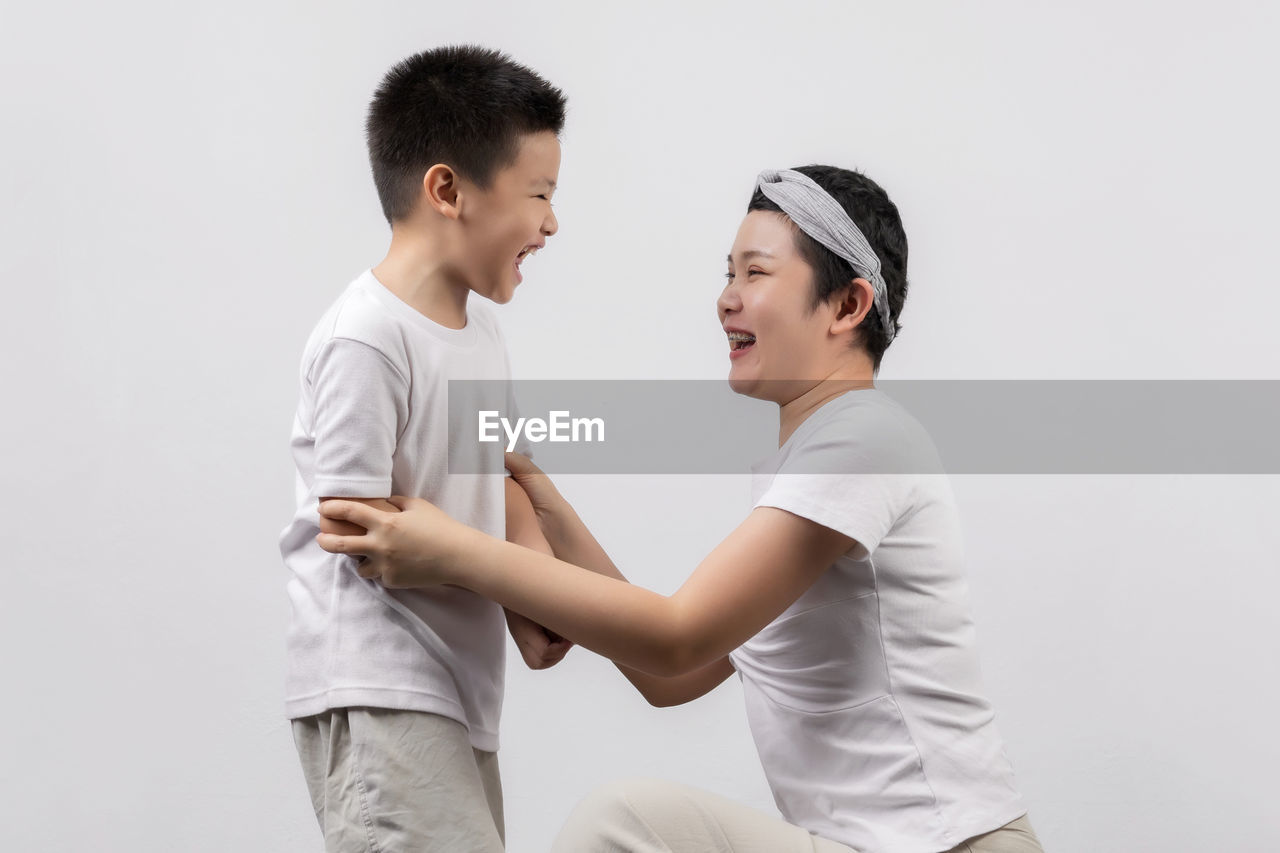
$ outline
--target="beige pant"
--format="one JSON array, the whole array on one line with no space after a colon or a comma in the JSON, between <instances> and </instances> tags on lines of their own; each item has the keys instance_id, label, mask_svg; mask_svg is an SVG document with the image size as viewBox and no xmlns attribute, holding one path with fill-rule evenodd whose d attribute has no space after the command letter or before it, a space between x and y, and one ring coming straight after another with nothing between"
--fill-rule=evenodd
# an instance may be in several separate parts
<instances>
[{"instance_id":1,"label":"beige pant","mask_svg":"<svg viewBox=\"0 0 1280 853\"><path fill-rule=\"evenodd\" d=\"M553 845L552 853L857 853L848 846L813 835L799 827L714 794L668 782L641 779L612 783L593 792L574 810ZM997 830L968 840L946 853L1044 853L1025 816Z\"/></svg>"},{"instance_id":2,"label":"beige pant","mask_svg":"<svg viewBox=\"0 0 1280 853\"><path fill-rule=\"evenodd\" d=\"M326 853L460 853L498 853L504 849L503 803L496 754L472 749L465 726L453 720L429 713L348 707L293 721L293 732L317 818L324 835Z\"/></svg>"}]
</instances>

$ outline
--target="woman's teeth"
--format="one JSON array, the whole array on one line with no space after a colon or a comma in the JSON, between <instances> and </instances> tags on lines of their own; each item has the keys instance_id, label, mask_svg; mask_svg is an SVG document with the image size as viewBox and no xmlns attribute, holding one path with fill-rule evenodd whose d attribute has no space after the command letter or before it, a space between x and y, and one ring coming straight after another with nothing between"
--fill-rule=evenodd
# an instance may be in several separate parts
<instances>
[{"instance_id":1,"label":"woman's teeth","mask_svg":"<svg viewBox=\"0 0 1280 853\"><path fill-rule=\"evenodd\" d=\"M756 342L755 336L746 333L736 332L728 332L727 336L732 350L740 350L752 345Z\"/></svg>"}]
</instances>

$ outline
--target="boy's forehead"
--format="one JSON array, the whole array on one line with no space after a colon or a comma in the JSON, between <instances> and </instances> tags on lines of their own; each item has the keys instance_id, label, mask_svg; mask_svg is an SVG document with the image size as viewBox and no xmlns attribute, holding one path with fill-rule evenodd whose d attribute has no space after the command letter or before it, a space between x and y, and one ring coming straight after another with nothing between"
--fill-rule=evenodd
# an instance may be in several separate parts
<instances>
[{"instance_id":1,"label":"boy's forehead","mask_svg":"<svg viewBox=\"0 0 1280 853\"><path fill-rule=\"evenodd\" d=\"M549 131L523 135L520 139L517 155L509 170L518 173L523 180L548 184L553 190L557 180L561 156L560 143L554 134Z\"/></svg>"}]
</instances>

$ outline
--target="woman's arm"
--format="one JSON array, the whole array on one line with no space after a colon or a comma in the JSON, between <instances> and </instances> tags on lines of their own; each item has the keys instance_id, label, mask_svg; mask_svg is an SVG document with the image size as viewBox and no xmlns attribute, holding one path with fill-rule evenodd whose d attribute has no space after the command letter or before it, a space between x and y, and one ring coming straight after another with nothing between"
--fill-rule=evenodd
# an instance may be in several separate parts
<instances>
[{"instance_id":1,"label":"woman's arm","mask_svg":"<svg viewBox=\"0 0 1280 853\"><path fill-rule=\"evenodd\" d=\"M511 484L522 492L540 531L541 546L529 545L545 553L549 547L557 558L597 573L625 581L624 577L567 500L560 494L548 476L524 456L508 452L505 465L513 475L508 481L508 506L513 504ZM726 656L705 667L674 677L656 676L616 663L616 667L654 707L670 707L686 703L705 695L735 672ZM509 541L521 541L512 537L509 517L508 536Z\"/></svg>"},{"instance_id":2,"label":"woman's arm","mask_svg":"<svg viewBox=\"0 0 1280 853\"><path fill-rule=\"evenodd\" d=\"M388 586L420 586L449 583L469 588L622 665L657 676L678 676L708 667L750 638L796 600L835 559L854 545L849 537L783 510L760 506L702 561L680 590L668 597L492 538L453 520L425 500L393 498L402 512L393 515L341 500L321 505L325 516L354 523L369 531L363 536L319 536L320 544L329 551L367 554L372 568Z\"/></svg>"}]
</instances>

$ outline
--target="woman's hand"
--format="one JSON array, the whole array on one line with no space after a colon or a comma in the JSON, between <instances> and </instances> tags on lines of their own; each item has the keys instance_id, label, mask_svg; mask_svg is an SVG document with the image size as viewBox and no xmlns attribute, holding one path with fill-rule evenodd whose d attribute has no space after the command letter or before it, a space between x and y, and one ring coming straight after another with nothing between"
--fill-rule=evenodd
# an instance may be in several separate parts
<instances>
[{"instance_id":1,"label":"woman's hand","mask_svg":"<svg viewBox=\"0 0 1280 853\"><path fill-rule=\"evenodd\" d=\"M418 587L454 582L448 571L457 567L459 555L465 552L465 542L475 531L453 519L426 500L396 496L389 499L401 512L386 512L354 501L340 500L322 500L319 509L320 515L330 520L350 523L364 529L364 535L342 535L321 532L316 538L321 547L328 552L367 557L358 567L359 576L379 579L387 588Z\"/></svg>"}]
</instances>

